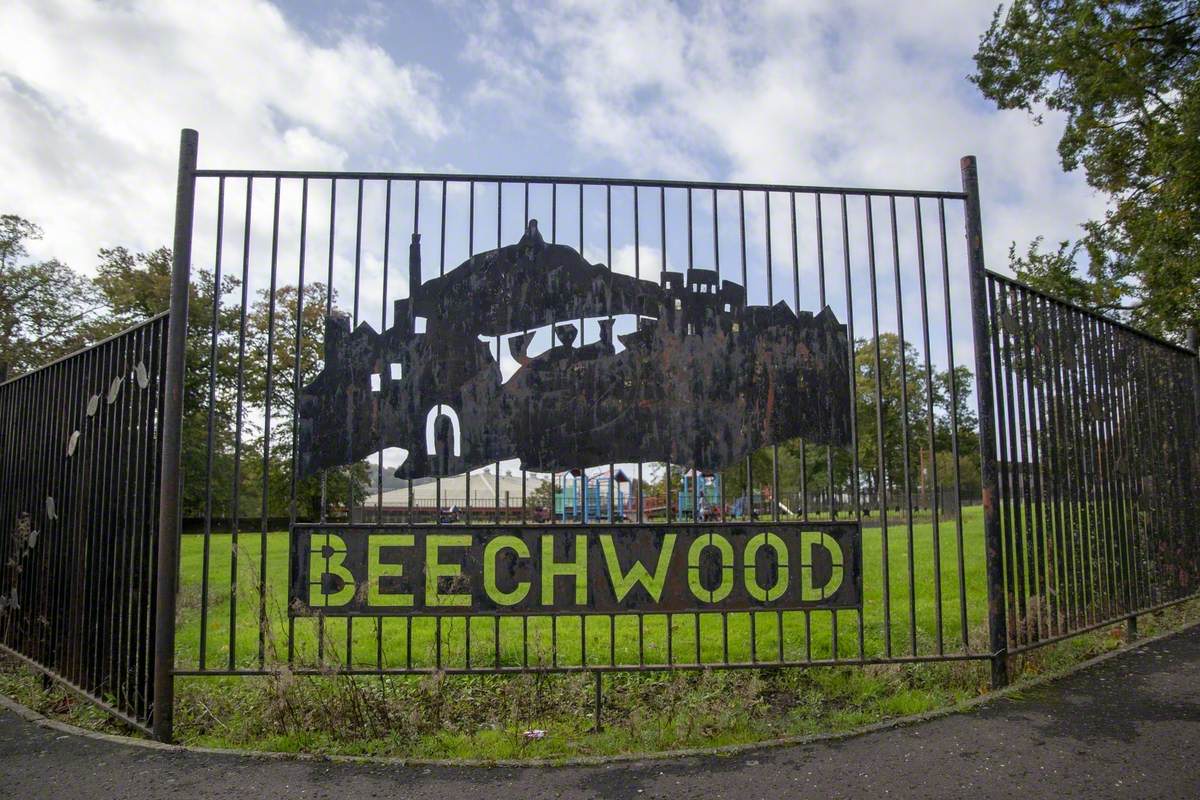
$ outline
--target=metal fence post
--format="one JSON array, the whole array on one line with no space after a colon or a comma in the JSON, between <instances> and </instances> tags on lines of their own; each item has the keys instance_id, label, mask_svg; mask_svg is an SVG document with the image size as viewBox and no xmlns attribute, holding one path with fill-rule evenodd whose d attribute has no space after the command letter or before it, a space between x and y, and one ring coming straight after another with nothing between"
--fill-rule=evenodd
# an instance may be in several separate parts
<instances>
[{"instance_id":1,"label":"metal fence post","mask_svg":"<svg viewBox=\"0 0 1200 800\"><path fill-rule=\"evenodd\" d=\"M1197 412L1200 413L1200 333L1195 326L1190 326L1187 332L1187 345L1197 357L1195 361L1193 370L1195 374L1195 378L1193 382L1193 387L1196 403Z\"/></svg>"},{"instance_id":2,"label":"metal fence post","mask_svg":"<svg viewBox=\"0 0 1200 800\"><path fill-rule=\"evenodd\" d=\"M975 377L980 443L981 477L989 611L988 615L993 689L1008 685L1008 641L1003 574L1002 550L998 498L998 468L995 449L995 418L992 367L988 351L989 331L977 164L975 156L964 156L960 162L963 191L966 195L965 216L975 358Z\"/></svg>"},{"instance_id":3,"label":"metal fence post","mask_svg":"<svg viewBox=\"0 0 1200 800\"><path fill-rule=\"evenodd\" d=\"M159 503L154 668L154 701L152 715L152 727L155 738L161 741L171 741L173 724L173 696L176 602L180 524L179 508L182 412L195 182L198 142L198 133L184 128L181 132L173 248L173 255L162 430L161 482Z\"/></svg>"}]
</instances>

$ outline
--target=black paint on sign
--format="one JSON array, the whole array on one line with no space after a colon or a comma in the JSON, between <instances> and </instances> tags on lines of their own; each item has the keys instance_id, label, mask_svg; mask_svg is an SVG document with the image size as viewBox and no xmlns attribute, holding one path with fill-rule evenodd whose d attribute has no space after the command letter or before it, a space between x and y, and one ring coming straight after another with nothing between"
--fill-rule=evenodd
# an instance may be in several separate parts
<instances>
[{"instance_id":1,"label":"black paint on sign","mask_svg":"<svg viewBox=\"0 0 1200 800\"><path fill-rule=\"evenodd\" d=\"M498 613L502 614L714 611L859 608L862 600L861 531L855 522L780 523L582 527L578 526L390 526L294 525L291 534L290 610L293 615L373 616L442 613Z\"/></svg>"},{"instance_id":2,"label":"black paint on sign","mask_svg":"<svg viewBox=\"0 0 1200 800\"><path fill-rule=\"evenodd\" d=\"M344 315L326 319L324 369L299 395L299 476L358 461L383 448L400 447L409 452L395 474L403 478L450 475L517 457L527 470L557 471L603 464L658 461L705 469L727 468L763 447L800 437L811 443L847 446L851 443L850 355L846 329L830 310L796 313L783 301L771 306L748 306L745 288L706 269L662 273L661 283L637 279L588 262L571 247L543 242L534 219L519 243L478 254L443 276L421 283L419 234L410 245L410 297L395 302L393 327L380 334L365 322L353 330ZM614 318L624 315L631 333L614 334ZM547 350L530 355L537 330ZM584 343L584 332L594 329L597 341Z\"/></svg>"}]
</instances>

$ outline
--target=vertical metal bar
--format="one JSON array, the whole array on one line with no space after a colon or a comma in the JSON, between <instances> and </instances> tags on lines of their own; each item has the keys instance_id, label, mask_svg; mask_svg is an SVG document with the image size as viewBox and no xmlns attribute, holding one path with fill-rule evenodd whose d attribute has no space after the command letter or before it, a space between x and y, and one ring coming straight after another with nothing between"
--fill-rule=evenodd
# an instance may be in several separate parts
<instances>
[{"instance_id":1,"label":"vertical metal bar","mask_svg":"<svg viewBox=\"0 0 1200 800\"><path fill-rule=\"evenodd\" d=\"M872 200L870 195L865 195L865 212L874 362L876 442L877 458L875 486L877 497L881 543L881 555L884 635L885 643L885 656L890 658L892 654L890 588L889 539L887 508L887 484L882 383L883 379L878 306L878 286L876 268ZM834 626L836 631L836 612L833 612Z\"/></svg>"},{"instance_id":2,"label":"vertical metal bar","mask_svg":"<svg viewBox=\"0 0 1200 800\"><path fill-rule=\"evenodd\" d=\"M270 444L273 393L274 389L272 364L274 352L274 324L277 278L279 221L281 189L281 179L276 176L274 190L267 326L267 343L263 366L266 378L264 400L263 435L263 475L261 509L262 514L259 561L259 577L258 660L260 669L265 668L265 652L267 617L266 591L267 573L267 549L269 502Z\"/></svg>"},{"instance_id":3,"label":"vertical metal bar","mask_svg":"<svg viewBox=\"0 0 1200 800\"><path fill-rule=\"evenodd\" d=\"M798 317L800 313L800 285L798 244L796 204L796 192L789 192L790 223L793 281L793 291L794 311ZM807 458L805 439L800 438L799 476L800 484L799 490L800 496L798 506L801 519L808 519L808 501ZM821 301L820 306L824 307L823 299L824 291L822 255L818 254L821 283L820 287Z\"/></svg>"},{"instance_id":4,"label":"vertical metal bar","mask_svg":"<svg viewBox=\"0 0 1200 800\"><path fill-rule=\"evenodd\" d=\"M1093 318L1097 359L1099 402L1103 410L1100 435L1104 440L1103 453L1107 486L1110 536L1113 554L1119 613L1127 613L1135 607L1132 591L1133 585L1129 568L1128 529L1126 523L1124 482L1120 463L1125 449L1121 438L1122 424L1121 406L1114 383L1115 370L1112 349L1114 339L1122 337L1122 332Z\"/></svg>"},{"instance_id":5,"label":"vertical metal bar","mask_svg":"<svg viewBox=\"0 0 1200 800\"><path fill-rule=\"evenodd\" d=\"M910 459L911 451L909 425L909 403L907 381L907 343L904 332L904 321L895 196L889 197L889 209L896 302L896 313L899 367L900 376L903 482L906 506L907 559L910 651L914 657L917 653L914 540L912 495L910 479L911 467Z\"/></svg>"},{"instance_id":6,"label":"vertical metal bar","mask_svg":"<svg viewBox=\"0 0 1200 800\"><path fill-rule=\"evenodd\" d=\"M972 326L975 345L976 385L980 439L981 480L984 515L984 532L987 567L992 686L998 688L1008 684L1007 647L1008 638L1003 595L1003 570L997 496L997 467L994 443L995 430L992 366L987 354L988 326L986 306L985 273L977 164L974 156L966 156L960 162L963 190L967 194L965 209L969 275L972 301Z\"/></svg>"},{"instance_id":7,"label":"vertical metal bar","mask_svg":"<svg viewBox=\"0 0 1200 800\"><path fill-rule=\"evenodd\" d=\"M774 306L771 216L770 192L765 190L764 195L766 262L768 298L768 306ZM779 522L779 490L778 443L772 445L772 497L771 520Z\"/></svg>"},{"instance_id":8,"label":"vertical metal bar","mask_svg":"<svg viewBox=\"0 0 1200 800\"><path fill-rule=\"evenodd\" d=\"M238 362L236 388L234 457L232 482L230 567L230 581L228 669L232 670L235 666L236 652L239 535L240 527L240 485L241 481L242 423L244 409L246 332L249 280L249 259L251 236L253 178L247 177L246 188L241 279L241 301L239 309ZM331 268L332 272L332 241L331 237Z\"/></svg>"},{"instance_id":9,"label":"vertical metal bar","mask_svg":"<svg viewBox=\"0 0 1200 800\"><path fill-rule=\"evenodd\" d=\"M963 525L959 445L958 434L958 397L953 335L952 312L944 198L938 198L939 238L942 272L944 312L949 381L949 412L951 431L951 453L953 461L953 473L955 504L955 526L960 628L964 651L970 649L966 598ZM977 343L976 347L987 347L986 343Z\"/></svg>"},{"instance_id":10,"label":"vertical metal bar","mask_svg":"<svg viewBox=\"0 0 1200 800\"><path fill-rule=\"evenodd\" d=\"M667 249L665 203L665 188L659 187L660 228L661 256L661 270L664 275L667 270ZM668 524L672 522L671 493L671 472L670 453L665 453L665 476L664 480L665 508L665 517ZM668 654L670 649L671 631L668 614L667 638L668 642ZM660 284L662 279L660 274Z\"/></svg>"},{"instance_id":11,"label":"vertical metal bar","mask_svg":"<svg viewBox=\"0 0 1200 800\"><path fill-rule=\"evenodd\" d=\"M178 550L180 530L180 470L185 350L186 346L193 214L198 135L194 130L184 129L181 133L172 271L169 330L168 335L166 389L163 414L162 462L159 506L156 601L153 730L158 741L170 741L173 730L173 676L175 644L175 604L178 575Z\"/></svg>"},{"instance_id":12,"label":"vertical metal bar","mask_svg":"<svg viewBox=\"0 0 1200 800\"><path fill-rule=\"evenodd\" d=\"M1016 427L1017 412L1013 376L1013 348L1006 320L1011 318L1006 285L988 278L992 298L993 352L998 381L996 388L999 428L1000 497L1003 502L1002 532L1008 549L1008 590L1015 603L1015 613L1009 620L1014 624L1008 630L1015 643L1021 644L1028 639L1027 609L1028 603L1022 521L1022 496L1020 492L1023 477L1020 470L1019 439Z\"/></svg>"},{"instance_id":13,"label":"vertical metal bar","mask_svg":"<svg viewBox=\"0 0 1200 800\"><path fill-rule=\"evenodd\" d=\"M207 644L207 622L209 595L208 591L211 547L213 495L212 480L215 467L214 463L216 366L221 295L221 279L224 209L225 177L218 179L218 199L214 264L211 335L209 358L207 435L206 450L207 464L205 480L205 491L204 534L202 555L199 648L199 669L205 669Z\"/></svg>"},{"instance_id":14,"label":"vertical metal bar","mask_svg":"<svg viewBox=\"0 0 1200 800\"><path fill-rule=\"evenodd\" d=\"M447 198L447 181L442 179L441 186L440 211L439 260L439 277L444 276L445 272L445 245ZM441 505L442 501L441 482L442 478L440 474L435 477L435 504L434 515L436 524L442 524ZM439 635L437 647L440 655L440 616L438 626ZM412 287L410 287L410 297L414 297ZM411 480L410 482L410 497L411 495Z\"/></svg>"},{"instance_id":15,"label":"vertical metal bar","mask_svg":"<svg viewBox=\"0 0 1200 800\"><path fill-rule=\"evenodd\" d=\"M826 274L824 254L824 245L822 207L822 196L816 192L814 199L819 293L819 304L824 311L828 304L826 293ZM837 512L835 498L832 451L832 446L825 445L826 477L830 520L837 519ZM851 343L851 366L853 369L853 347ZM856 404L856 399L851 395L851 405ZM799 302L797 297L797 313L799 310ZM804 511L807 519L807 504ZM798 291L798 271L797 273L797 293ZM806 615L806 626L808 620Z\"/></svg>"},{"instance_id":16,"label":"vertical metal bar","mask_svg":"<svg viewBox=\"0 0 1200 800\"><path fill-rule=\"evenodd\" d=\"M746 291L744 303L749 304L749 292L745 224L745 211L744 190L738 189L739 240L741 271L741 282ZM746 501L744 512L749 520L755 519L753 483L752 455L748 455L745 462L746 476L745 481ZM751 615L752 625L753 634L753 615Z\"/></svg>"},{"instance_id":17,"label":"vertical metal bar","mask_svg":"<svg viewBox=\"0 0 1200 800\"><path fill-rule=\"evenodd\" d=\"M1067 616L1064 607L1069 595L1066 579L1066 560L1061 519L1061 471L1059 467L1060 447L1058 433L1057 406L1051 361L1054 357L1048 328L1049 316L1046 302L1035 295L1029 298L1032 304L1033 332L1038 364L1039 395L1038 406L1041 413L1042 451L1046 456L1045 479L1043 486L1043 511L1049 532L1050 550L1053 562L1054 594L1052 598L1051 616L1056 634L1065 633L1064 622Z\"/></svg>"},{"instance_id":18,"label":"vertical metal bar","mask_svg":"<svg viewBox=\"0 0 1200 800\"><path fill-rule=\"evenodd\" d=\"M1187 348L1191 350L1194 356L1193 361L1193 391L1194 401L1196 405L1195 410L1200 412L1200 344L1198 344L1198 338L1200 335L1196 326L1190 326L1187 330L1186 336Z\"/></svg>"},{"instance_id":19,"label":"vertical metal bar","mask_svg":"<svg viewBox=\"0 0 1200 800\"><path fill-rule=\"evenodd\" d=\"M853 494L853 504L855 519L861 521L861 497L857 407L858 403L857 380L857 344L855 340L851 266L850 261L848 216L846 195L842 192L840 199L843 257L844 285L846 297L847 340L849 357L848 378L850 387L851 447L852 472L849 482L849 487ZM832 497L833 486L831 481L830 491Z\"/></svg>"},{"instance_id":20,"label":"vertical metal bar","mask_svg":"<svg viewBox=\"0 0 1200 800\"><path fill-rule=\"evenodd\" d=\"M1123 574L1126 585L1124 595L1127 613L1142 608L1139 577L1136 567L1135 551L1136 543L1136 514L1130 468L1132 453L1132 443L1129 436L1130 421L1127 390L1128 385L1125 367L1127 360L1123 346L1128 337L1123 330L1111 330L1111 335L1104 336L1107 381L1106 385L1112 410L1109 425L1109 433L1115 443L1115 451L1112 457L1113 476L1116 483L1116 508L1119 524ZM1133 632L1136 637L1136 616L1133 616Z\"/></svg>"},{"instance_id":21,"label":"vertical metal bar","mask_svg":"<svg viewBox=\"0 0 1200 800\"><path fill-rule=\"evenodd\" d=\"M128 544L133 532L134 515L128 513L138 486L130 478L130 464L133 453L132 430L136 427L134 417L137 396L135 380L129 380L136 360L141 331L135 331L122 337L125 354L119 374L128 382L118 403L119 423L114 433L118 452L116 474L118 484L114 493L116 519L111 529L113 542L109 573L108 622L109 627L108 658L105 677L109 692L118 707L123 706L122 652L126 591L129 581ZM56 486L54 494L61 496ZM60 373L63 363L55 370ZM62 521L55 527L61 529Z\"/></svg>"},{"instance_id":22,"label":"vertical metal bar","mask_svg":"<svg viewBox=\"0 0 1200 800\"><path fill-rule=\"evenodd\" d=\"M1150 344L1137 339L1131 348L1133 361L1130 379L1137 424L1135 435L1137 441L1139 498L1138 508L1142 521L1142 539L1139 550L1146 589L1147 604L1152 605L1159 603L1160 593L1159 575L1154 566L1153 547L1157 526L1157 494L1151 480L1151 469L1148 465L1155 461L1155 453L1149 444L1153 425L1153 407L1150 383L1145 372L1148 360L1146 356Z\"/></svg>"},{"instance_id":23,"label":"vertical metal bar","mask_svg":"<svg viewBox=\"0 0 1200 800\"><path fill-rule=\"evenodd\" d=\"M1018 354L1022 364L1021 382L1023 387L1022 402L1027 408L1027 425L1023 436L1028 456L1026 470L1030 473L1026 477L1027 495L1032 493L1032 502L1027 505L1026 518L1032 521L1028 529L1035 545L1030 551L1032 576L1040 601L1036 610L1039 626L1045 636L1053 635L1051 605L1054 598L1048 566L1050 557L1047 551L1047 535L1044 513L1043 457L1045 448L1041 440L1046 425L1041 412L1041 391L1034 344L1031 340L1034 322L1028 310L1033 295L1020 290L1012 295L1019 304L1016 310L1019 315L1021 330L1021 348Z\"/></svg>"},{"instance_id":24,"label":"vertical metal bar","mask_svg":"<svg viewBox=\"0 0 1200 800\"><path fill-rule=\"evenodd\" d=\"M392 180L385 180L384 226L382 272L381 332L387 330L389 299L388 289L390 265L390 238L392 207ZM376 525L382 525L384 520L383 497L384 444L381 433L378 456L377 473ZM383 636L384 616L376 616L375 621L376 647L376 668L382 670L383 666ZM385 391L390 392L393 386L390 364L382 362L379 366L380 372L380 391L377 402L381 402ZM393 319L394 324L400 322Z\"/></svg>"},{"instance_id":25,"label":"vertical metal bar","mask_svg":"<svg viewBox=\"0 0 1200 800\"><path fill-rule=\"evenodd\" d=\"M611 184L605 184L605 191L606 208L605 212L606 228L606 262L608 269L607 276L609 284L608 289L609 298L611 295L611 290L613 270L612 249L612 215ZM614 493L615 464L610 461L608 468L608 523L612 525L615 521ZM611 300L607 300L605 309L611 338L614 321L612 313ZM623 513L622 518L627 517Z\"/></svg>"},{"instance_id":26,"label":"vertical metal bar","mask_svg":"<svg viewBox=\"0 0 1200 800\"><path fill-rule=\"evenodd\" d=\"M497 181L496 186L497 199L496 236L496 247L498 252L502 245L502 197L503 187L501 183ZM498 459L495 463L494 499L495 515L495 524L499 525L501 520L500 503L500 462ZM499 367L501 356L502 338L498 334L495 338L497 367ZM499 645L499 629L497 616L496 639L497 653ZM506 514L508 504L506 496Z\"/></svg>"},{"instance_id":27,"label":"vertical metal bar","mask_svg":"<svg viewBox=\"0 0 1200 800\"><path fill-rule=\"evenodd\" d=\"M1092 564L1098 592L1097 621L1111 617L1111 596L1108 570L1110 566L1104 533L1103 496L1101 486L1102 472L1097 451L1099 444L1095 436L1096 422L1093 410L1095 406L1094 397L1093 355L1090 349L1086 315L1075 312L1079 349L1077 391L1083 441L1087 458L1085 466L1087 505L1090 524L1085 529L1093 551Z\"/></svg>"},{"instance_id":28,"label":"vertical metal bar","mask_svg":"<svg viewBox=\"0 0 1200 800\"><path fill-rule=\"evenodd\" d=\"M1081 624L1086 625L1096 621L1095 612L1097 604L1096 583L1094 579L1094 559L1089 532L1088 485L1084 456L1086 449L1081 407L1080 368L1082 358L1079 347L1078 317L1073 308L1063 306L1060 310L1061 332L1065 341L1063 355L1067 356L1065 365L1064 392L1068 408L1071 474L1074 491L1073 501L1075 529L1075 546L1078 554L1082 609Z\"/></svg>"},{"instance_id":29,"label":"vertical metal bar","mask_svg":"<svg viewBox=\"0 0 1200 800\"><path fill-rule=\"evenodd\" d=\"M1146 568L1146 551L1149 529L1149 516L1146 512L1146 505L1144 477L1148 472L1145 461L1145 440L1141 430L1143 422L1139 382L1137 374L1139 363L1139 340L1131 337L1123 342L1124 363L1123 378L1126 407L1127 432L1130 460L1130 512L1133 524L1133 558L1138 580L1140 602L1138 607L1145 608L1154 604L1149 574Z\"/></svg>"},{"instance_id":30,"label":"vertical metal bar","mask_svg":"<svg viewBox=\"0 0 1200 800\"><path fill-rule=\"evenodd\" d=\"M355 219L354 283L352 313L352 329L357 328L359 319L361 284L361 256L364 180L360 177L357 181L357 197ZM347 470L346 503L348 522L353 521L355 506L355 481L351 470ZM354 617L348 615L345 619L346 643L346 666L353 668L353 629Z\"/></svg>"},{"instance_id":31,"label":"vertical metal bar","mask_svg":"<svg viewBox=\"0 0 1200 800\"><path fill-rule=\"evenodd\" d=\"M635 279L640 280L640 226L639 187L633 186L633 223ZM644 472L643 463L640 459L637 463L637 473L636 520L639 525L644 522ZM635 319L635 329L639 332L642 328L642 316L640 312Z\"/></svg>"},{"instance_id":32,"label":"vertical metal bar","mask_svg":"<svg viewBox=\"0 0 1200 800\"><path fill-rule=\"evenodd\" d=\"M299 396L302 384L302 370L304 302L307 235L308 178L303 178L302 184L298 263L294 365L293 380L292 447L292 458L289 493L289 529L297 520L297 485L299 469L299 443L298 439L299 417ZM295 650L295 617L288 614L287 661L290 667L294 662ZM299 564L291 567L298 568Z\"/></svg>"},{"instance_id":33,"label":"vertical metal bar","mask_svg":"<svg viewBox=\"0 0 1200 800\"><path fill-rule=\"evenodd\" d=\"M1051 387L1054 396L1053 409L1055 424L1056 466L1058 489L1057 510L1064 561L1064 578L1067 595L1067 609L1063 624L1068 632L1082 611L1080 599L1079 560L1076 544L1076 511L1073 496L1075 489L1071 466L1073 459L1069 428L1069 405L1065 396L1065 369L1059 304L1047 301L1046 308L1050 325Z\"/></svg>"},{"instance_id":34,"label":"vertical metal bar","mask_svg":"<svg viewBox=\"0 0 1200 800\"><path fill-rule=\"evenodd\" d=\"M1136 487L1133 482L1132 467L1135 462L1134 442L1130 434L1132 425L1128 373L1128 354L1124 346L1128 338L1123 331L1115 330L1112 335L1105 337L1108 384L1113 412L1110 432L1119 449L1114 458L1114 474L1118 484L1118 513L1121 526L1126 613L1134 612L1145 606L1136 555L1138 534L1136 499ZM1127 621L1127 641L1137 639L1137 615L1133 613Z\"/></svg>"},{"instance_id":35,"label":"vertical metal bar","mask_svg":"<svg viewBox=\"0 0 1200 800\"><path fill-rule=\"evenodd\" d=\"M475 180L470 180L468 186L468 257L473 259L474 253L475 198ZM471 474L471 470L468 465L464 473L464 486L465 496L464 512L465 524L470 525L472 509Z\"/></svg>"},{"instance_id":36,"label":"vertical metal bar","mask_svg":"<svg viewBox=\"0 0 1200 800\"><path fill-rule=\"evenodd\" d=\"M925 374L927 430L930 461L929 475L934 581L934 601L937 653L944 654L942 582L939 509L940 494L937 475L933 385L934 381L931 354L927 282L921 200L914 197L914 220L917 249L917 260ZM952 371L949 376L952 384L954 377Z\"/></svg>"},{"instance_id":37,"label":"vertical metal bar","mask_svg":"<svg viewBox=\"0 0 1200 800\"><path fill-rule=\"evenodd\" d=\"M1009 452L1010 461L1000 459L1008 471L1014 509L1010 525L1016 565L1016 586L1019 592L1020 626L1018 633L1028 644L1038 638L1036 620L1029 617L1038 614L1038 604L1031 595L1037 592L1037 572L1034 568L1033 522L1031 517L1030 478L1027 471L1024 378L1018 346L1020 339L1020 325L1015 310L1015 294L1005 283L996 283L1000 295L1000 308L1004 346L1004 382L1006 386Z\"/></svg>"},{"instance_id":38,"label":"vertical metal bar","mask_svg":"<svg viewBox=\"0 0 1200 800\"><path fill-rule=\"evenodd\" d=\"M332 316L332 305L334 293L334 270L336 223L336 199L337 177L330 179L330 193L328 237L326 296L325 301L325 318ZM326 634L325 615L320 613L317 617L317 656L318 664L324 665L324 658ZM328 515L328 478L326 469L321 471L319 521L325 522ZM324 544L329 545L328 533Z\"/></svg>"},{"instance_id":39,"label":"vertical metal bar","mask_svg":"<svg viewBox=\"0 0 1200 800\"><path fill-rule=\"evenodd\" d=\"M1084 316L1083 329L1087 350L1088 424L1093 450L1093 462L1095 470L1095 486L1097 493L1097 511L1105 581L1107 585L1106 615L1111 618L1118 616L1121 609L1119 594L1120 587L1119 560L1114 533L1114 523L1111 502L1111 477L1109 461L1110 442L1106 440L1106 422L1108 410L1103 394L1104 377L1102 359L1102 348L1097 342L1098 323L1091 316Z\"/></svg>"}]
</instances>

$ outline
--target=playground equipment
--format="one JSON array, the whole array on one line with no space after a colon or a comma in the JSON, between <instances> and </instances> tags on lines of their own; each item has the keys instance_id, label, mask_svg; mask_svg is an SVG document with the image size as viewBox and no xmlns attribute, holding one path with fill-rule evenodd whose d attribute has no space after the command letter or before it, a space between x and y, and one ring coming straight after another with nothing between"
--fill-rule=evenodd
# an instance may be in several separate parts
<instances>
[{"instance_id":1,"label":"playground equipment","mask_svg":"<svg viewBox=\"0 0 1200 800\"><path fill-rule=\"evenodd\" d=\"M624 520L628 517L630 498L628 477L620 469L611 476L606 472L589 476L581 470L575 469L557 475L554 497L554 517L561 522L575 521L588 522L608 522Z\"/></svg>"},{"instance_id":2,"label":"playground equipment","mask_svg":"<svg viewBox=\"0 0 1200 800\"><path fill-rule=\"evenodd\" d=\"M681 486L678 496L677 514L679 519L691 519L694 508L700 519L720 517L721 513L722 495L720 474L692 471L683 473ZM693 502L693 490L698 491Z\"/></svg>"},{"instance_id":3,"label":"playground equipment","mask_svg":"<svg viewBox=\"0 0 1200 800\"><path fill-rule=\"evenodd\" d=\"M752 508L745 493L733 500L730 510L730 517L737 519L768 517L773 517L772 501L769 493L756 489L753 493L753 503ZM781 515L792 516L795 512L780 500L776 504Z\"/></svg>"}]
</instances>

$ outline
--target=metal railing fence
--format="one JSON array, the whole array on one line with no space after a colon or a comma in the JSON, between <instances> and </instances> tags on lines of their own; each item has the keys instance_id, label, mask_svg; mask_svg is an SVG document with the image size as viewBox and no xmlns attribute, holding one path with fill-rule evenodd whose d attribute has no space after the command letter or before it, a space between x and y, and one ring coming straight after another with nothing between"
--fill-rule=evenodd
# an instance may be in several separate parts
<instances>
[{"instance_id":1,"label":"metal railing fence","mask_svg":"<svg viewBox=\"0 0 1200 800\"><path fill-rule=\"evenodd\" d=\"M0 385L0 471L5 476L0 505L0 649L51 676L132 725L146 730L154 712L154 631L160 461L167 314L163 314L119 335Z\"/></svg>"},{"instance_id":2,"label":"metal railing fence","mask_svg":"<svg viewBox=\"0 0 1200 800\"><path fill-rule=\"evenodd\" d=\"M0 498L0 617L3 646L162 739L171 738L174 677L297 674L595 672L630 670L742 668L976 660L990 662L993 686L1006 684L1009 655L1124 619L1197 595L1200 561L1200 367L1195 350L1164 342L985 270L976 161L962 159L962 191L487 175L196 169L196 132L184 130L181 147L170 314L41 371L0 384L0 460L7 491ZM506 455L487 467L423 484L386 479L422 442L380 444L376 453L310 474L302 468L301 398L327 368L326 322L337 318L366 340L415 321L412 290L539 231L607 274L666 285L691 271L752 305L795 319L820 313L845 333L844 362L828 391L847 398L848 438L777 440L732 467L699 476L664 454L655 462L592 464L540 476ZM525 534L568 543L618 537L638 553L671 534L736 537L773 528L853 534L854 603L662 612L605 601L604 611L553 608L554 576L546 607L383 614L354 593L342 612L297 600L294 590L309 586L296 560L328 565L343 534L504 538L515 553ZM563 320L511 334L510 351L577 347L645 330L645 313ZM384 382L404 379L380 363L356 400L379 412ZM500 335L480 337L500 371L509 366ZM697 576L692 592L714 594Z\"/></svg>"},{"instance_id":3,"label":"metal railing fence","mask_svg":"<svg viewBox=\"0 0 1200 800\"><path fill-rule=\"evenodd\" d=\"M1200 574L1200 410L1197 354L1055 299L1007 277L987 273L990 358L994 366L995 440L999 456L998 485L1009 650L1018 652L1137 615L1195 595Z\"/></svg>"}]
</instances>

